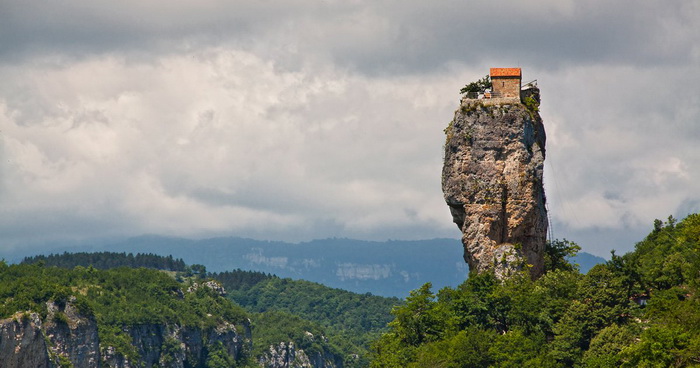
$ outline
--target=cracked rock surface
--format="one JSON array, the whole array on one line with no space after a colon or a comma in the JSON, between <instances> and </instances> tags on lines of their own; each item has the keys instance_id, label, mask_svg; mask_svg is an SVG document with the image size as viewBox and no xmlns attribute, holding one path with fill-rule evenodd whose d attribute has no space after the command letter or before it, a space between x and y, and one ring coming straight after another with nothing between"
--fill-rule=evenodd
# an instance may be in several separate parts
<instances>
[{"instance_id":1,"label":"cracked rock surface","mask_svg":"<svg viewBox=\"0 0 700 368\"><path fill-rule=\"evenodd\" d=\"M464 249L464 258L471 270L478 272L493 271L500 280L527 267L533 279L543 274L543 258L548 224L543 179L546 137L542 120L536 108L539 104L539 90L533 89L526 95L531 103L527 105L518 102L498 103L491 101L463 99L453 120L445 130L446 138L442 183L444 197L453 217L453 221L461 230Z\"/></svg>"}]
</instances>

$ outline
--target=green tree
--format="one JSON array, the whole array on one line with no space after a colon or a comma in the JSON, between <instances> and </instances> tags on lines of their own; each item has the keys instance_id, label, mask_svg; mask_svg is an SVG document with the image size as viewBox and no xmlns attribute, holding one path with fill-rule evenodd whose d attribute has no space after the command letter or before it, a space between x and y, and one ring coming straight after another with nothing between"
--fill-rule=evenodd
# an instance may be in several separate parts
<instances>
[{"instance_id":1,"label":"green tree","mask_svg":"<svg viewBox=\"0 0 700 368\"><path fill-rule=\"evenodd\" d=\"M623 325L613 324L600 331L591 341L589 349L583 355L582 362L585 367L594 368L616 368L622 366L623 362L623 358L620 353L624 349L633 343L637 337L638 333L633 325Z\"/></svg>"},{"instance_id":2,"label":"green tree","mask_svg":"<svg viewBox=\"0 0 700 368\"><path fill-rule=\"evenodd\" d=\"M633 344L623 349L620 354L623 362L622 367L676 367L697 366L700 356L697 345L693 347L694 351L689 354L679 354L688 348L691 341L691 335L679 327L673 328L655 326L643 331L640 341Z\"/></svg>"},{"instance_id":3,"label":"green tree","mask_svg":"<svg viewBox=\"0 0 700 368\"><path fill-rule=\"evenodd\" d=\"M460 91L460 94L464 94L472 92L483 92L487 89L492 87L489 74L483 77L483 78L465 85Z\"/></svg>"},{"instance_id":4,"label":"green tree","mask_svg":"<svg viewBox=\"0 0 700 368\"><path fill-rule=\"evenodd\" d=\"M469 328L449 338L439 341L426 344L418 350L415 361L407 366L411 368L436 367L453 368L477 368L490 366L493 362L493 357L491 353L491 348L498 335L495 331L483 330L476 328Z\"/></svg>"},{"instance_id":5,"label":"green tree","mask_svg":"<svg viewBox=\"0 0 700 368\"><path fill-rule=\"evenodd\" d=\"M207 357L205 364L205 368L229 368L236 367L236 363L235 359L228 354L225 349L223 345L220 341L218 341L210 347L208 352Z\"/></svg>"},{"instance_id":6,"label":"green tree","mask_svg":"<svg viewBox=\"0 0 700 368\"><path fill-rule=\"evenodd\" d=\"M665 223L656 220L652 232L629 253L619 257L613 252L610 262L593 267L585 276L566 260L580 249L574 242L556 240L547 245L546 274L534 281L525 275L517 274L505 280L498 280L490 273L471 274L468 280L456 288L443 288L435 296L427 285L413 292L403 307L396 308L391 328L374 345L372 367L379 367L624 367L681 367L700 366L700 297L698 293L700 269L700 215L691 215L680 221L671 218Z\"/></svg>"},{"instance_id":7,"label":"green tree","mask_svg":"<svg viewBox=\"0 0 700 368\"><path fill-rule=\"evenodd\" d=\"M566 239L561 240L555 239L546 243L545 248L544 260L545 262L544 267L546 272L557 270L574 271L572 270L577 269L575 265L571 264L568 259L575 256L581 249L577 244Z\"/></svg>"},{"instance_id":8,"label":"green tree","mask_svg":"<svg viewBox=\"0 0 700 368\"><path fill-rule=\"evenodd\" d=\"M435 308L435 296L431 291L432 283L426 283L418 289L410 292L410 296L406 300L406 305L397 307L391 312L395 317L394 321L390 323L390 326L400 339L407 344L417 346L424 342L437 340L444 328L444 319L440 318Z\"/></svg>"},{"instance_id":9,"label":"green tree","mask_svg":"<svg viewBox=\"0 0 700 368\"><path fill-rule=\"evenodd\" d=\"M534 334L526 334L518 329L515 329L496 337L489 348L489 354L493 360L492 367L523 367L540 368L551 364L551 362L547 362L544 352L546 348L546 339L544 335L540 333Z\"/></svg>"}]
</instances>

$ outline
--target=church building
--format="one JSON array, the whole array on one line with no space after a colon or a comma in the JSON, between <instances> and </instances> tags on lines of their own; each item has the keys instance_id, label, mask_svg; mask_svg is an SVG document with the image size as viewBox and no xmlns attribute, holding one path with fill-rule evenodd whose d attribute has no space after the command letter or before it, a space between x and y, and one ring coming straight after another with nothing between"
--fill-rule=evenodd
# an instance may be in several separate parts
<instances>
[{"instance_id":1,"label":"church building","mask_svg":"<svg viewBox=\"0 0 700 368\"><path fill-rule=\"evenodd\" d=\"M492 93L494 98L520 98L521 82L521 68L490 68L490 77L492 85Z\"/></svg>"}]
</instances>

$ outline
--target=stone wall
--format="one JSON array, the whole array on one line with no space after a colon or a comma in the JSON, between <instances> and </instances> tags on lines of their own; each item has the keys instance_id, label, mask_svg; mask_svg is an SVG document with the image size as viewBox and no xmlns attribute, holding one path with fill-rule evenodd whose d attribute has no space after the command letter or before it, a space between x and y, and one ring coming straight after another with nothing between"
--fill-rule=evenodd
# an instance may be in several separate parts
<instances>
[{"instance_id":1,"label":"stone wall","mask_svg":"<svg viewBox=\"0 0 700 368\"><path fill-rule=\"evenodd\" d=\"M500 97L520 98L521 79L517 77L492 77L491 81L492 83L492 89L497 96Z\"/></svg>"},{"instance_id":2,"label":"stone wall","mask_svg":"<svg viewBox=\"0 0 700 368\"><path fill-rule=\"evenodd\" d=\"M521 99L518 97L506 97L504 98L493 98L485 99L487 98L477 99L465 98L461 100L461 105L467 106L474 105L478 105L483 107L490 106L506 105L513 104L517 104L521 103Z\"/></svg>"}]
</instances>

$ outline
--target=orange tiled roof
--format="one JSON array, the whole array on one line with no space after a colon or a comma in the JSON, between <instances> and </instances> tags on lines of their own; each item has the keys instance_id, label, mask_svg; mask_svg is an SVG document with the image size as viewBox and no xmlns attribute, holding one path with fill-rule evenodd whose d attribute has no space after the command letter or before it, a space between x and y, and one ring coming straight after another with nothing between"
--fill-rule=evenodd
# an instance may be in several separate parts
<instances>
[{"instance_id":1,"label":"orange tiled roof","mask_svg":"<svg viewBox=\"0 0 700 368\"><path fill-rule=\"evenodd\" d=\"M521 77L521 68L490 68L490 75L492 78L495 77Z\"/></svg>"}]
</instances>

